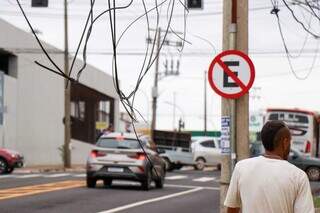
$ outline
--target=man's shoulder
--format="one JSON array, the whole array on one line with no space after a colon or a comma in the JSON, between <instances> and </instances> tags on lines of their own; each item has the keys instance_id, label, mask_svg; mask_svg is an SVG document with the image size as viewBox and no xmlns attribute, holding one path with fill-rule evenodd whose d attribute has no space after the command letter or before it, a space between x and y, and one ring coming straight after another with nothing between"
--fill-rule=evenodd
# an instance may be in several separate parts
<instances>
[{"instance_id":1,"label":"man's shoulder","mask_svg":"<svg viewBox=\"0 0 320 213\"><path fill-rule=\"evenodd\" d=\"M259 157L255 157L239 160L241 161L238 161L236 165L239 167L250 164L259 162L261 160L261 156L257 156Z\"/></svg>"},{"instance_id":2,"label":"man's shoulder","mask_svg":"<svg viewBox=\"0 0 320 213\"><path fill-rule=\"evenodd\" d=\"M240 160L236 165L237 168L240 169L243 167L246 167L258 164L264 165L262 164L266 163L270 161L274 161L271 163L277 162L277 165L283 168L284 171L286 171L292 175L297 176L303 177L306 176L305 172L299 168L289 162L285 160L273 160L267 159L262 156L257 156L259 157L256 157Z\"/></svg>"}]
</instances>

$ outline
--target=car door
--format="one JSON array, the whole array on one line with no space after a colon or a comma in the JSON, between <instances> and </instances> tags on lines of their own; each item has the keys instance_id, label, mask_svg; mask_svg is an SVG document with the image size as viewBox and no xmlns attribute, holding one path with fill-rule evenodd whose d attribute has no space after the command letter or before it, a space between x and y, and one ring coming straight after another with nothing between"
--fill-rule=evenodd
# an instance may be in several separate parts
<instances>
[{"instance_id":1,"label":"car door","mask_svg":"<svg viewBox=\"0 0 320 213\"><path fill-rule=\"evenodd\" d=\"M209 165L215 165L219 163L220 154L220 150L216 145L215 141L212 139L208 140L207 140L200 143L200 146L202 146L201 150L206 160L206 164Z\"/></svg>"}]
</instances>

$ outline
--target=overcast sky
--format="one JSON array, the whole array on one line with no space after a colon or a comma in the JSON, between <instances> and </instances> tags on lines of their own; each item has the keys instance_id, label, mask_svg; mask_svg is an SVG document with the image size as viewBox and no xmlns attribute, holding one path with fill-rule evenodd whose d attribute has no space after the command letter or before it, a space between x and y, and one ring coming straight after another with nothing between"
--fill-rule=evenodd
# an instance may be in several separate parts
<instances>
[{"instance_id":1,"label":"overcast sky","mask_svg":"<svg viewBox=\"0 0 320 213\"><path fill-rule=\"evenodd\" d=\"M180 59L180 76L166 77L159 82L160 95L158 101L158 128L169 129L177 126L179 117L183 117L186 123L186 129L203 129L203 102L204 74L215 55L221 52L222 36L222 0L204 0L204 10L190 11L186 24L187 28L186 39L193 44L187 44L182 54L174 48L164 48L160 60L160 71L164 71L164 63L166 59ZM263 110L270 107L283 107L288 108L295 107L312 110L319 110L320 103L319 94L319 82L320 76L318 59L315 63L313 71L305 81L296 79L289 67L275 17L270 14L271 4L269 0L251 1L249 16L249 52L256 68L256 79L252 90L250 102L250 111ZM146 20L142 19L133 26L125 35L119 46L119 52L132 54L119 56L120 79L123 90L128 92L135 84L144 57L140 55L145 52L147 35L146 26ZM60 48L63 48L63 1L49 0L49 8L34 9L30 7L30 0L21 0L34 27L42 32L41 39ZM109 25L107 16L100 20L94 27L88 49L88 62L107 73L111 74L111 57L108 53L112 52ZM281 8L280 16L286 41L290 50L294 50L293 54L297 54L306 41L305 49L310 50L317 49L318 42L310 37L306 37L306 33L292 19L286 8ZM69 33L70 49L75 51L89 8L89 0L70 0L69 7ZM137 93L136 106L144 116L151 118L151 90L154 73L153 66L141 85L141 90ZM14 0L1 0L0 5L0 17L25 30L30 31ZM210 130L220 130L220 114L221 108L220 97L212 91L208 84L208 126ZM141 1L135 0L132 6L118 13L117 27L118 35L136 17L144 12ZM311 51L303 53L301 57L292 61L298 75L303 77L308 73L315 54ZM183 9L177 0L172 25L176 31L183 31L184 22L183 17ZM166 7L162 7L161 26L164 29L167 22ZM107 8L106 1L97 0L96 12ZM176 105L176 121L173 123L173 111L174 93ZM127 4L129 0L116 1L123 5ZM177 37L170 35L169 40L177 41ZM154 1L148 1L148 8L152 7ZM154 12L151 21L154 27L155 16Z\"/></svg>"}]
</instances>

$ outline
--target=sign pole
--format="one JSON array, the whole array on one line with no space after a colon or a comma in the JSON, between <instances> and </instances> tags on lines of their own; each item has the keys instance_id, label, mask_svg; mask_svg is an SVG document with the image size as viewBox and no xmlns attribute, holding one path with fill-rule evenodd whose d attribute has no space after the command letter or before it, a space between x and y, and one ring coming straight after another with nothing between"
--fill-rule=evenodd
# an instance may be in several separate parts
<instances>
[{"instance_id":1,"label":"sign pole","mask_svg":"<svg viewBox=\"0 0 320 213\"><path fill-rule=\"evenodd\" d=\"M227 211L223 204L225 199L234 165L236 159L242 159L248 157L248 136L249 138L248 127L249 124L248 119L248 93L236 100L232 99L222 98L222 109L221 116L230 118L230 154L224 154L222 158L222 163L220 191L220 212L223 213ZM237 49L246 53L248 50L248 0L244 0L237 3L237 0L228 0L223 2L223 50L232 49Z\"/></svg>"}]
</instances>

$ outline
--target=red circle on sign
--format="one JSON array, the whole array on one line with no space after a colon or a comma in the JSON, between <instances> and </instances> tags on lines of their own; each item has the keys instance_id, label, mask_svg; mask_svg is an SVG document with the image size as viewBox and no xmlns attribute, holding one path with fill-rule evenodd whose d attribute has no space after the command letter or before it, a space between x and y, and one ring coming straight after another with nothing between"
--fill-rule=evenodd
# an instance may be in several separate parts
<instances>
[{"instance_id":1,"label":"red circle on sign","mask_svg":"<svg viewBox=\"0 0 320 213\"><path fill-rule=\"evenodd\" d=\"M226 50L215 57L211 63L208 72L208 80L211 87L216 93L225 98L230 98L235 99L239 98L247 93L252 86L254 82L255 76L255 70L254 65L250 58L244 53L238 50ZM213 80L213 75L214 71L213 69L215 65L219 65L219 61L222 61L221 58L228 55L237 55L244 59L248 63L250 70L250 77L249 82L240 92L232 94L225 93L218 88Z\"/></svg>"}]
</instances>

